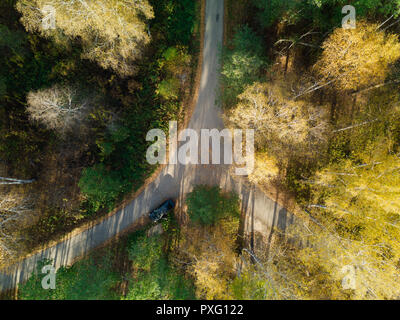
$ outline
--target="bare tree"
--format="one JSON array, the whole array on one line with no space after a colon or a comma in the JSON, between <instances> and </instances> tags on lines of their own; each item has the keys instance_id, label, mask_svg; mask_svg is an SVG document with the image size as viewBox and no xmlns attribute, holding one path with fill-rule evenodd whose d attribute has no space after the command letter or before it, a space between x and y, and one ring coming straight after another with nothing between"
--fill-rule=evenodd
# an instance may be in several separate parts
<instances>
[{"instance_id":1,"label":"bare tree","mask_svg":"<svg viewBox=\"0 0 400 320\"><path fill-rule=\"evenodd\" d=\"M59 131L63 133L74 129L76 125L82 122L90 107L90 98L84 97L79 93L77 89L68 86L62 87L58 85L53 86L53 87L35 92L30 92L27 97L28 106L27 110L30 115L31 119L43 123L47 128Z\"/></svg>"}]
</instances>

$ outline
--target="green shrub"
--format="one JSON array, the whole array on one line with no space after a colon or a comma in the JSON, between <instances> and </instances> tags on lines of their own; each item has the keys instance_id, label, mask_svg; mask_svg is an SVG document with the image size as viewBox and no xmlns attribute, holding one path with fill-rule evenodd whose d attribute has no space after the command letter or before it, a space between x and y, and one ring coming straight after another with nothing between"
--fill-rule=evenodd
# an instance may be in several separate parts
<instances>
[{"instance_id":1,"label":"green shrub","mask_svg":"<svg viewBox=\"0 0 400 320\"><path fill-rule=\"evenodd\" d=\"M262 40L253 32L251 28L247 26L243 26L238 30L229 46L223 49L222 54L222 58L223 66L221 72L221 83L222 87L221 100L224 106L230 107L236 104L237 96L244 91L244 87L260 79L260 71L265 64L265 60L263 57L263 51Z\"/></svg>"},{"instance_id":2,"label":"green shrub","mask_svg":"<svg viewBox=\"0 0 400 320\"><path fill-rule=\"evenodd\" d=\"M164 245L163 236L155 236L147 237L145 231L140 231L135 233L131 236L130 243L128 247L128 252L129 258L136 269L131 279L128 294L124 299L131 300L162 300L166 299L175 300L193 299L195 297L193 283L180 274L169 262L166 255L162 249Z\"/></svg>"},{"instance_id":3,"label":"green shrub","mask_svg":"<svg viewBox=\"0 0 400 320\"><path fill-rule=\"evenodd\" d=\"M180 83L179 79L174 78L171 78L164 80L160 83L159 83L157 88L156 93L166 100L170 100L177 99L179 94L180 87Z\"/></svg>"},{"instance_id":4,"label":"green shrub","mask_svg":"<svg viewBox=\"0 0 400 320\"><path fill-rule=\"evenodd\" d=\"M144 270L149 272L153 264L161 257L162 253L162 241L161 236L157 236L147 237L144 233L135 239L129 246L128 251L129 258L132 262L134 266L138 269Z\"/></svg>"},{"instance_id":5,"label":"green shrub","mask_svg":"<svg viewBox=\"0 0 400 320\"><path fill-rule=\"evenodd\" d=\"M50 289L46 290L42 288L41 281L45 275L42 275L41 270L44 265L51 264L50 261L43 261L38 264L37 272L30 277L27 282L19 287L19 298L23 300L103 300L116 299L119 297L112 290L120 280L118 275L113 272L109 257L106 256L100 263L95 263L92 259L84 260L74 264L72 267L61 267L56 274L56 289Z\"/></svg>"},{"instance_id":6,"label":"green shrub","mask_svg":"<svg viewBox=\"0 0 400 320\"><path fill-rule=\"evenodd\" d=\"M239 197L233 193L222 193L220 187L211 187L199 185L195 187L193 191L188 196L186 202L188 206L188 211L191 221L204 225L213 225L220 219L229 216L239 217L240 213Z\"/></svg>"},{"instance_id":7,"label":"green shrub","mask_svg":"<svg viewBox=\"0 0 400 320\"><path fill-rule=\"evenodd\" d=\"M135 279L131 281L130 287L127 296L123 299L130 300L183 300L194 299L194 288L191 281L182 276L177 270L170 266L165 258L160 257L150 272L140 272Z\"/></svg>"},{"instance_id":8,"label":"green shrub","mask_svg":"<svg viewBox=\"0 0 400 320\"><path fill-rule=\"evenodd\" d=\"M93 167L85 169L79 182L79 186L81 190L86 196L89 203L94 210L95 211L105 207L111 208L113 205L115 200L123 189L124 183L117 171L108 171L103 164L98 164Z\"/></svg>"}]
</instances>

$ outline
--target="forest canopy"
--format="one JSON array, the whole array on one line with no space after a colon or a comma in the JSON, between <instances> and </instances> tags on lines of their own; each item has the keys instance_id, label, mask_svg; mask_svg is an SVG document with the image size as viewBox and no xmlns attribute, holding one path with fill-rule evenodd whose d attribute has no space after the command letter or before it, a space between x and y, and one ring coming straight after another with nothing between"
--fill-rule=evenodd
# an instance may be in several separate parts
<instances>
[{"instance_id":1,"label":"forest canopy","mask_svg":"<svg viewBox=\"0 0 400 320\"><path fill-rule=\"evenodd\" d=\"M146 20L154 18L153 8L148 1L139 1L101 0L92 1L88 0L79 1L51 0L22 0L17 3L17 8L22 14L22 22L28 32L37 31L43 36L52 38L56 41L63 42L73 39L79 39L83 49L82 57L95 61L104 68L110 68L122 76L133 75L137 69L133 62L142 55L144 45L149 44L150 38ZM47 27L43 22L47 8L54 10L55 20L55 28Z\"/></svg>"},{"instance_id":2,"label":"forest canopy","mask_svg":"<svg viewBox=\"0 0 400 320\"><path fill-rule=\"evenodd\" d=\"M155 224L145 217L138 222L140 229L72 266L60 268L58 275L59 287L53 291L42 291L39 268L19 290L20 299L195 299L400 299L400 55L400 0L229 0L225 0L224 43L220 49L218 77L217 100L227 129L255 129L255 170L237 183L243 183L240 196L222 186L197 185L176 200L177 207ZM199 77L201 50L201 35L204 0L7 0L0 4L0 51L2 62L0 80L0 268L51 242L58 240L76 228L101 218L141 188L158 168L146 162L147 132L158 127L167 133L170 120L184 125L192 109ZM262 192L285 209L271 222L260 221L240 210ZM350 28L342 22L352 9L357 23ZM262 234L253 231L254 223L266 224ZM284 227L279 223L282 216L286 222ZM245 188L252 190L246 199Z\"/></svg>"},{"instance_id":3,"label":"forest canopy","mask_svg":"<svg viewBox=\"0 0 400 320\"><path fill-rule=\"evenodd\" d=\"M356 28L342 28L342 20L348 12L341 13L348 1L277 1L249 0L239 4L228 0L229 36L222 54L221 83L221 97L226 127L255 128L256 160L255 171L248 177L272 197L282 193L296 204L292 207L298 219L285 233L267 241L268 253L261 246L248 253L253 264L233 284L233 291L239 298L287 299L398 299L400 292L398 278L399 272L398 239L400 206L399 179L400 136L399 89L400 30L399 25L400 1L352 1L356 14ZM233 68L234 56L254 56L254 48L258 48L257 56L260 61L269 61L267 65L252 63L249 69L244 62ZM243 43L251 40L251 45L242 47L236 43L243 36ZM242 68L252 73L233 72Z\"/></svg>"},{"instance_id":4,"label":"forest canopy","mask_svg":"<svg viewBox=\"0 0 400 320\"><path fill-rule=\"evenodd\" d=\"M71 1L11 0L1 2L0 29L0 52L3 64L0 73L0 151L1 193L6 199L1 217L3 235L0 244L0 265L8 264L51 240L56 240L80 225L107 213L127 194L141 187L144 181L156 168L146 162L146 132L154 128L168 129L168 121L183 119L190 96L198 58L200 22L200 2L178 0L146 1L117 0L109 1ZM53 12L55 24L50 24Z\"/></svg>"}]
</instances>

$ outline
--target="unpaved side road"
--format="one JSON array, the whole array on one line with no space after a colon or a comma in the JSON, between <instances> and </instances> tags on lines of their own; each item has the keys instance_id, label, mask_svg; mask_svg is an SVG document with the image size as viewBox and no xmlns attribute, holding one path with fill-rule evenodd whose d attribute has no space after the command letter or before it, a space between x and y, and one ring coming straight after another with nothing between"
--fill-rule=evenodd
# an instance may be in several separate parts
<instances>
[{"instance_id":1,"label":"unpaved side road","mask_svg":"<svg viewBox=\"0 0 400 320\"><path fill-rule=\"evenodd\" d=\"M72 236L55 245L29 257L12 266L5 272L0 274L0 291L14 288L19 283L25 281L35 269L38 261L45 259L53 259L56 268L71 264L78 258L130 228L137 221L168 198L178 199L182 202L185 195L192 190L195 184L218 185L225 190L233 190L238 193L241 199L245 216L245 229L247 233L259 232L270 236L272 226L279 226L283 230L293 217L255 186L249 185L244 178L232 177L229 173L229 167L224 165L179 165L167 165L153 182L146 187L141 194L122 209L93 227ZM221 111L216 104L216 91L218 87L218 53L221 47L223 38L223 27L224 5L223 0L207 0L203 56L202 73L197 104L190 121L188 127L198 132L202 129L223 129L223 122L221 118Z\"/></svg>"}]
</instances>

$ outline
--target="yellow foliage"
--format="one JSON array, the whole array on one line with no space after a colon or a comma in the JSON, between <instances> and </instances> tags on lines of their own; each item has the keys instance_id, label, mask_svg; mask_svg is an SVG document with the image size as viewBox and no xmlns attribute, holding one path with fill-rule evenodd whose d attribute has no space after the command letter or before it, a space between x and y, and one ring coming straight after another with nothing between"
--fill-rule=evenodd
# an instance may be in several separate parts
<instances>
[{"instance_id":1,"label":"yellow foliage","mask_svg":"<svg viewBox=\"0 0 400 320\"><path fill-rule=\"evenodd\" d=\"M263 152L264 153L257 153L255 156L255 166L254 170L249 177L250 181L259 185L266 184L278 176L279 172L279 167L278 169L276 158L270 157L267 153Z\"/></svg>"},{"instance_id":2,"label":"yellow foliage","mask_svg":"<svg viewBox=\"0 0 400 320\"><path fill-rule=\"evenodd\" d=\"M175 254L179 257L177 258L181 263L183 257L190 265L187 271L194 277L196 288L197 298L210 300L215 299L229 299L228 286L235 273L235 268L237 261L237 256L235 252L236 242L239 223L238 219L230 218L221 220L215 227L193 227L189 226L182 230L182 240L179 248Z\"/></svg>"},{"instance_id":3,"label":"yellow foliage","mask_svg":"<svg viewBox=\"0 0 400 320\"><path fill-rule=\"evenodd\" d=\"M397 35L387 34L383 31L378 30L378 25L365 22L357 22L357 29L351 29L337 28L334 31L323 44L323 53L320 59L315 66L316 70L325 82L333 81L334 85L341 90L358 90L364 87L369 86L383 82L387 76L390 70L390 65L400 58L400 44Z\"/></svg>"},{"instance_id":4,"label":"yellow foliage","mask_svg":"<svg viewBox=\"0 0 400 320\"><path fill-rule=\"evenodd\" d=\"M81 40L84 52L82 57L95 61L104 68L111 68L122 76L131 75L136 71L132 62L141 55L143 45L147 44L150 40L146 24L143 18L150 19L154 17L153 9L148 1L94 0L68 1L62 0L19 0L16 7L22 14L21 20L27 30L40 32L43 36L56 38L62 36ZM44 15L42 11L45 6L51 6L55 9L56 30L44 29L42 21Z\"/></svg>"},{"instance_id":5,"label":"yellow foliage","mask_svg":"<svg viewBox=\"0 0 400 320\"><path fill-rule=\"evenodd\" d=\"M315 202L311 206L313 215L319 222L319 226L314 225L309 226L307 232L300 233L304 237L303 241L311 244L310 248L304 249L299 257L305 264L317 265L323 268L330 277L338 282L343 281L346 272L352 271L353 284L349 291L352 298L357 299L396 299L400 297L400 274L398 268L398 264L400 260L400 245L398 241L400 234L400 157L382 151L377 145L388 145L381 141L372 148L367 148L365 152L359 155L357 162L348 160L330 166L317 174L316 186L313 190Z\"/></svg>"},{"instance_id":6,"label":"yellow foliage","mask_svg":"<svg viewBox=\"0 0 400 320\"><path fill-rule=\"evenodd\" d=\"M295 101L289 98L286 92L282 87L268 83L256 83L247 87L243 93L238 97L239 101L238 105L228 112L225 118L228 127L255 130L255 143L258 150L262 149L265 147L272 152L280 150L285 146L303 144L307 141L321 140L327 126L325 119L325 111L321 108L316 108L312 105L308 105L305 101Z\"/></svg>"}]
</instances>

